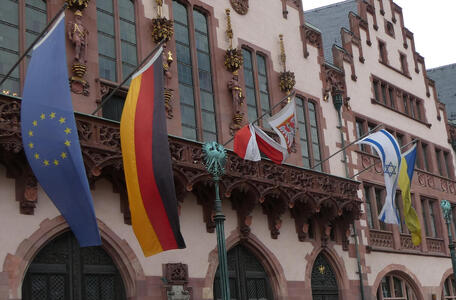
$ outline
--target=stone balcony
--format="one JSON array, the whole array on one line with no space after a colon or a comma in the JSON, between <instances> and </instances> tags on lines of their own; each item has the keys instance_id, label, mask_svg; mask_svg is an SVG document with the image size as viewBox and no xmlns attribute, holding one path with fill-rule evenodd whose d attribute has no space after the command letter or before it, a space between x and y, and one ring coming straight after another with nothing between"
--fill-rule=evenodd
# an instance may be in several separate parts
<instances>
[{"instance_id":1,"label":"stone balcony","mask_svg":"<svg viewBox=\"0 0 456 300\"><path fill-rule=\"evenodd\" d=\"M255 205L260 205L267 216L272 239L277 238L280 233L281 219L288 209L295 221L298 238L302 241L308 237L309 223L316 224L320 229L322 241L327 241L332 228L338 231L342 245L348 245L348 228L354 219L359 219L361 200L357 197L358 182L290 165L277 165L268 160L257 162L244 161L231 151L228 151L226 173L221 182L221 192L223 200L232 202L232 206L237 212L240 232L247 235L250 231L251 213ZM82 152L89 182L93 188L97 179L106 178L112 183L114 192L120 193L121 207L126 224L130 222L130 217L127 194L124 180L120 141L119 123L88 115L75 113ZM16 198L20 203L20 209L22 214L33 214L37 203L37 182L27 163L22 146L20 126L20 111L21 99L0 94L0 161L7 167L7 176L16 179ZM214 191L210 177L203 164L201 143L169 135L169 144L173 163L174 177L178 201L184 201L186 193L193 192L203 208L204 221L209 232L213 232L215 225L212 218L213 214Z\"/></svg>"}]
</instances>

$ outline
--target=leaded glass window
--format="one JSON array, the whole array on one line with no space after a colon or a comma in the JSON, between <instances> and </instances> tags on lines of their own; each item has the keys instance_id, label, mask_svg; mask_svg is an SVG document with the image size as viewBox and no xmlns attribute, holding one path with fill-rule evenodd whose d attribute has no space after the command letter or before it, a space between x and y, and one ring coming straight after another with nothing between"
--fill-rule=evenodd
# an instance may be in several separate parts
<instances>
[{"instance_id":1,"label":"leaded glass window","mask_svg":"<svg viewBox=\"0 0 456 300\"><path fill-rule=\"evenodd\" d=\"M416 294L410 284L405 280L401 277L396 275L388 275L383 277L378 288L377 293L377 300L417 300Z\"/></svg>"},{"instance_id":2,"label":"leaded glass window","mask_svg":"<svg viewBox=\"0 0 456 300\"><path fill-rule=\"evenodd\" d=\"M268 277L261 262L246 248L241 245L239 245L229 250L227 254L230 292L230 300L241 300L245 299L254 300L268 300L273 299L271 287ZM214 282L214 299L218 300L221 299L220 282L219 269L217 271Z\"/></svg>"},{"instance_id":3,"label":"leaded glass window","mask_svg":"<svg viewBox=\"0 0 456 300\"><path fill-rule=\"evenodd\" d=\"M296 97L296 103L297 117L302 158L304 167L309 168L314 165L319 163L321 159L319 135L316 106L313 102L301 97ZM321 165L320 165L314 169L321 171Z\"/></svg>"},{"instance_id":4,"label":"leaded glass window","mask_svg":"<svg viewBox=\"0 0 456 300\"><path fill-rule=\"evenodd\" d=\"M6 74L18 59L21 53L27 49L30 45L38 36L45 27L47 23L47 11L46 2L41 0L3 0L0 12L0 79L3 79ZM21 90L21 78L19 65L10 75L0 88L2 90L9 91L11 96L14 94L19 95ZM24 10L24 16L22 24L19 18L19 10ZM29 60L29 56L21 63L26 65ZM23 40L26 43L21 46Z\"/></svg>"},{"instance_id":5,"label":"leaded glass window","mask_svg":"<svg viewBox=\"0 0 456 300\"><path fill-rule=\"evenodd\" d=\"M98 47L99 57L99 72L101 78L114 82L122 82L134 69L138 63L137 53L136 30L135 12L134 3L130 0L96 0L97 12Z\"/></svg>"},{"instance_id":6,"label":"leaded glass window","mask_svg":"<svg viewBox=\"0 0 456 300\"><path fill-rule=\"evenodd\" d=\"M445 280L444 285L443 291L443 295L442 299L446 300L455 299L456 299L456 283L453 276L450 276Z\"/></svg>"},{"instance_id":7,"label":"leaded glass window","mask_svg":"<svg viewBox=\"0 0 456 300\"><path fill-rule=\"evenodd\" d=\"M208 19L206 15L197 9L190 10L190 8L177 1L173 1L173 11L176 46L180 103L182 127L182 133L183 137L195 140L212 141L217 141L217 136L215 105L212 78L210 43Z\"/></svg>"},{"instance_id":8,"label":"leaded glass window","mask_svg":"<svg viewBox=\"0 0 456 300\"><path fill-rule=\"evenodd\" d=\"M244 77L246 92L246 99L248 114L248 118L249 122L252 122L262 115L270 112L270 99L268 82L267 63L266 57L262 54L256 52L246 48L242 48L243 57L244 61L243 65L244 71ZM269 128L269 123L260 119L259 124L264 127Z\"/></svg>"}]
</instances>

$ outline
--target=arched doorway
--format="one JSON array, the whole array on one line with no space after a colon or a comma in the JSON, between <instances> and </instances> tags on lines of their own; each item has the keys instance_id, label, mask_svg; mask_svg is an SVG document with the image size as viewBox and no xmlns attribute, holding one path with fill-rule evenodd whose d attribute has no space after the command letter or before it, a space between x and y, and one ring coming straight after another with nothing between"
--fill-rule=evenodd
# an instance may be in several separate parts
<instances>
[{"instance_id":1,"label":"arched doorway","mask_svg":"<svg viewBox=\"0 0 456 300\"><path fill-rule=\"evenodd\" d=\"M253 300L272 300L273 296L270 282L263 266L260 262L248 249L241 245L238 245L228 251L227 255L230 291L230 298L233 300L242 300L246 299ZM217 269L214 281L213 289L214 293L214 299L221 299L220 282L219 270Z\"/></svg>"},{"instance_id":2,"label":"arched doorway","mask_svg":"<svg viewBox=\"0 0 456 300\"><path fill-rule=\"evenodd\" d=\"M100 247L90 247L80 248L72 232L66 232L48 243L35 257L31 263L26 273L22 287L22 300L80 300L126 300L126 295L124 285L118 270L110 256Z\"/></svg>"},{"instance_id":3,"label":"arched doorway","mask_svg":"<svg viewBox=\"0 0 456 300\"><path fill-rule=\"evenodd\" d=\"M336 277L333 268L324 255L321 252L317 257L314 263L311 275L311 283L313 300L339 300L338 290L339 291Z\"/></svg>"}]
</instances>

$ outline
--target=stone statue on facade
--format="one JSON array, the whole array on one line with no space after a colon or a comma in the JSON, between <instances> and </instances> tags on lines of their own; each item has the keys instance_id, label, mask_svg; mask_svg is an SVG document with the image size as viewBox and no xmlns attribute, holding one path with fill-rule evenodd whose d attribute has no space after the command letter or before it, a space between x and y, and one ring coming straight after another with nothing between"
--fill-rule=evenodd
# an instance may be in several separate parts
<instances>
[{"instance_id":1,"label":"stone statue on facade","mask_svg":"<svg viewBox=\"0 0 456 300\"><path fill-rule=\"evenodd\" d=\"M239 83L237 74L234 74L232 79L228 82L227 87L231 92L233 109L233 113L232 122L230 126L232 136L236 131L242 127L243 115L241 107L244 101L245 97L243 94L242 89Z\"/></svg>"},{"instance_id":2,"label":"stone statue on facade","mask_svg":"<svg viewBox=\"0 0 456 300\"><path fill-rule=\"evenodd\" d=\"M89 32L82 23L82 12L78 10L74 13L75 19L73 22L69 22L68 31L68 37L70 41L74 44L75 50L75 55L74 57L76 62L84 64L86 61L87 52L88 36Z\"/></svg>"}]
</instances>

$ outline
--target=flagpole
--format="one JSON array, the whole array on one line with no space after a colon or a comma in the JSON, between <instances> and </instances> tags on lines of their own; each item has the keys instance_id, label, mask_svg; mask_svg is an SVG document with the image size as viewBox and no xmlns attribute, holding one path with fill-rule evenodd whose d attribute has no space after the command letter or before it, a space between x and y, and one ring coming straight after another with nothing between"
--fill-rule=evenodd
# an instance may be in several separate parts
<instances>
[{"instance_id":1,"label":"flagpole","mask_svg":"<svg viewBox=\"0 0 456 300\"><path fill-rule=\"evenodd\" d=\"M117 86L107 97L105 97L98 107L91 113L91 115L95 115L107 102L130 78L141 68L144 63L150 59L161 46L165 43L165 39L162 39L146 57L142 60L140 64L138 64L136 68L118 85Z\"/></svg>"},{"instance_id":2,"label":"flagpole","mask_svg":"<svg viewBox=\"0 0 456 300\"><path fill-rule=\"evenodd\" d=\"M371 133L375 131L380 127L384 125L384 124L381 123L357 139L350 143L346 145L328 157L321 161L317 164L312 167L311 169L314 169L323 163L349 147L365 137Z\"/></svg>"},{"instance_id":3,"label":"flagpole","mask_svg":"<svg viewBox=\"0 0 456 300\"><path fill-rule=\"evenodd\" d=\"M58 12L46 26L32 43L25 51L16 62L0 82L0 87L9 77L9 76L20 63L23 59L37 43L44 35L50 27L54 22L66 8L68 6L67 2L65 2Z\"/></svg>"},{"instance_id":4,"label":"flagpole","mask_svg":"<svg viewBox=\"0 0 456 300\"><path fill-rule=\"evenodd\" d=\"M368 170L372 167L375 166L376 163L374 163L362 170L350 177L350 179L354 179L353 178ZM419 140L415 139L410 142L406 144L400 148L401 150L409 145L417 142Z\"/></svg>"},{"instance_id":5,"label":"flagpole","mask_svg":"<svg viewBox=\"0 0 456 300\"><path fill-rule=\"evenodd\" d=\"M257 122L261 119L266 115L271 113L273 109L280 105L281 103L289 98L290 98L295 95L295 91L292 91L291 94L288 95L283 98L277 103L270 108L269 110L264 113L259 117L250 123L253 124ZM234 139L234 136L222 145L225 146L229 143Z\"/></svg>"}]
</instances>

